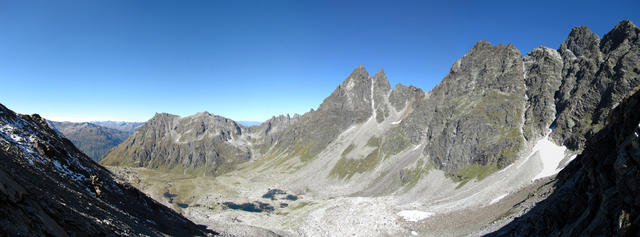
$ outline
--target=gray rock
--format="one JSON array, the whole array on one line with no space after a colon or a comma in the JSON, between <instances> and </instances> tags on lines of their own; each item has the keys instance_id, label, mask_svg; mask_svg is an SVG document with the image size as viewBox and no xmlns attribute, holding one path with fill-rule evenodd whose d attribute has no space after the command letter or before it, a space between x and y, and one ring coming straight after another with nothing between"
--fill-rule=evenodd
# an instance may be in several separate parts
<instances>
[{"instance_id":1,"label":"gray rock","mask_svg":"<svg viewBox=\"0 0 640 237\"><path fill-rule=\"evenodd\" d=\"M525 71L525 82L527 86L526 94L528 99L525 116L524 133L526 139L534 141L546 134L554 120L556 115L555 102L555 95L559 88L562 82L562 74L563 62L559 53L555 50L544 47L539 47L527 54L524 59Z\"/></svg>"}]
</instances>

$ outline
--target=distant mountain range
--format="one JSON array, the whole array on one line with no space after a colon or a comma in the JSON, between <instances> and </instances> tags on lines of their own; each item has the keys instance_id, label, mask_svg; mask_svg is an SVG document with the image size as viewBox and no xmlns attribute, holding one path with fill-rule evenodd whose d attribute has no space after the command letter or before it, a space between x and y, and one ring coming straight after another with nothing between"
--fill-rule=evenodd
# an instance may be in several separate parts
<instances>
[{"instance_id":1,"label":"distant mountain range","mask_svg":"<svg viewBox=\"0 0 640 237\"><path fill-rule=\"evenodd\" d=\"M143 125L145 123L143 122L134 122L114 121L91 121L90 123L102 126L108 128L114 129L122 131L127 132L131 135L135 130L135 129Z\"/></svg>"},{"instance_id":2,"label":"distant mountain range","mask_svg":"<svg viewBox=\"0 0 640 237\"><path fill-rule=\"evenodd\" d=\"M262 122L254 121L238 121L238 123L246 127L258 126L258 125L262 124Z\"/></svg>"},{"instance_id":3,"label":"distant mountain range","mask_svg":"<svg viewBox=\"0 0 640 237\"><path fill-rule=\"evenodd\" d=\"M129 137L137 127L138 127L145 123L133 122L115 122L111 121L97 122L63 122L49 121L51 126L73 142L75 146L81 150L95 161L97 161L112 148L119 144Z\"/></svg>"}]
</instances>

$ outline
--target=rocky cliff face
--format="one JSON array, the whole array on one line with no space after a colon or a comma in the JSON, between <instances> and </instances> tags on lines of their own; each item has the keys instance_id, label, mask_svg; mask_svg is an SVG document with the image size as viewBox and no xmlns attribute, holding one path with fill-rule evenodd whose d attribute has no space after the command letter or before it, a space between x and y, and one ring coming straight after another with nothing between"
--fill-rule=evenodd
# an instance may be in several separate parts
<instances>
[{"instance_id":1,"label":"rocky cliff face","mask_svg":"<svg viewBox=\"0 0 640 237\"><path fill-rule=\"evenodd\" d=\"M640 223L640 188L640 114L640 94L637 87L633 95L626 99L610 113L604 127L587 141L583 152L557 176L557 181L553 185L555 189L547 199L539 203L529 212L492 235L499 236L604 236L608 235L629 236L638 234Z\"/></svg>"},{"instance_id":2,"label":"rocky cliff face","mask_svg":"<svg viewBox=\"0 0 640 237\"><path fill-rule=\"evenodd\" d=\"M0 107L0 232L9 236L103 236L108 235L127 236L137 234L153 236L188 236L214 234L153 200L131 186L117 183L110 172L98 165L74 146L71 142L49 127L47 121L37 115L19 115L1 105Z\"/></svg>"},{"instance_id":3,"label":"rocky cliff face","mask_svg":"<svg viewBox=\"0 0 640 237\"><path fill-rule=\"evenodd\" d=\"M97 125L92 123L85 122L81 123L61 122L49 121L49 124L56 130L62 133L67 138L73 142L73 144L95 161L97 161L112 148L116 146L128 138L130 133Z\"/></svg>"},{"instance_id":4,"label":"rocky cliff face","mask_svg":"<svg viewBox=\"0 0 640 237\"><path fill-rule=\"evenodd\" d=\"M632 88L640 83L640 55L639 28L628 20L620 23L600 40L598 36L585 27L576 27L558 50L563 59L564 64L562 72L562 78L563 82L556 96L557 119L555 123L556 129L552 135L558 142L565 144L568 148L579 150L584 147L585 141L600 130L609 113Z\"/></svg>"},{"instance_id":5,"label":"rocky cliff face","mask_svg":"<svg viewBox=\"0 0 640 237\"><path fill-rule=\"evenodd\" d=\"M454 170L473 164L487 165L496 164L503 166L514 160L523 142L522 134L520 129L523 122L522 114L525 108L525 87L521 52L511 45L503 45L493 46L485 41L480 41L462 58L455 62L449 73L440 84L435 87L424 100L419 101L414 111L399 125L415 144L425 143L424 153L433 161L438 168L445 170Z\"/></svg>"}]
</instances>

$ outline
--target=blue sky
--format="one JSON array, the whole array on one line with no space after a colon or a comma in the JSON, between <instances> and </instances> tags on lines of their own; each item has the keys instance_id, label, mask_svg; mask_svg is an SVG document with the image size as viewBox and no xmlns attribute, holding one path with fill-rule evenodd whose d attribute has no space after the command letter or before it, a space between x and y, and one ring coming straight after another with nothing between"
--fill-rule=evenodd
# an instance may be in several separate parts
<instances>
[{"instance_id":1,"label":"blue sky","mask_svg":"<svg viewBox=\"0 0 640 237\"><path fill-rule=\"evenodd\" d=\"M498 2L476 1L441 1L435 3L424 1L138 1L131 0L89 1L14 1L0 0L0 103L20 113L38 113L49 119L78 121L105 120L145 121L158 112L166 112L185 116L204 110L237 120L262 121L279 114L303 113L317 107L358 65L363 64L372 74L383 67L392 84L414 85L428 91L441 81L454 61L462 56L479 40L487 40L493 43L512 43L524 53L541 45L557 48L574 26L585 25L601 36L625 18L640 23L640 1L552 1L542 2L520 1Z\"/></svg>"}]
</instances>

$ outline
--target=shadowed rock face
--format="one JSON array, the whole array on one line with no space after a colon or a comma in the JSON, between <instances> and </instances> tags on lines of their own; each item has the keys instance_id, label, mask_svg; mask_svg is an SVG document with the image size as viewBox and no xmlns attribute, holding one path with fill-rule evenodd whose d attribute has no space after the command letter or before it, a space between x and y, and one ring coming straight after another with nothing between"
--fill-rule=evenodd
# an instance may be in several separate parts
<instances>
[{"instance_id":1,"label":"shadowed rock face","mask_svg":"<svg viewBox=\"0 0 640 237\"><path fill-rule=\"evenodd\" d=\"M133 187L117 183L110 172L98 165L74 146L71 142L49 127L47 121L37 115L19 115L1 105L0 107L0 232L10 236L74 236L78 235L99 236L112 235L125 236L142 234L152 236L185 236L204 235L214 233L197 225L148 197Z\"/></svg>"},{"instance_id":2,"label":"shadowed rock face","mask_svg":"<svg viewBox=\"0 0 640 237\"><path fill-rule=\"evenodd\" d=\"M114 129L104 127L91 123L86 122L82 123L62 122L49 121L49 124L53 126L56 130L60 132L67 138L73 142L73 144L95 161L97 161L112 148L116 146L128 138L130 133Z\"/></svg>"},{"instance_id":3,"label":"shadowed rock face","mask_svg":"<svg viewBox=\"0 0 640 237\"><path fill-rule=\"evenodd\" d=\"M556 129L552 135L559 143L563 143L570 149L579 150L583 148L586 140L595 134L601 128L609 113L631 89L640 83L640 42L637 38L640 34L640 29L629 21L623 21L601 39L585 27L576 27L558 50L563 59L564 64L562 72L563 83L556 95L556 105L558 117L555 123Z\"/></svg>"},{"instance_id":4,"label":"shadowed rock face","mask_svg":"<svg viewBox=\"0 0 640 237\"><path fill-rule=\"evenodd\" d=\"M636 235L640 230L640 184L640 112L640 93L636 92L612 111L604 127L587 141L584 151L559 174L555 183L555 190L547 199L539 203L529 212L491 235L500 236L608 236L612 235L623 236L629 236Z\"/></svg>"}]
</instances>

